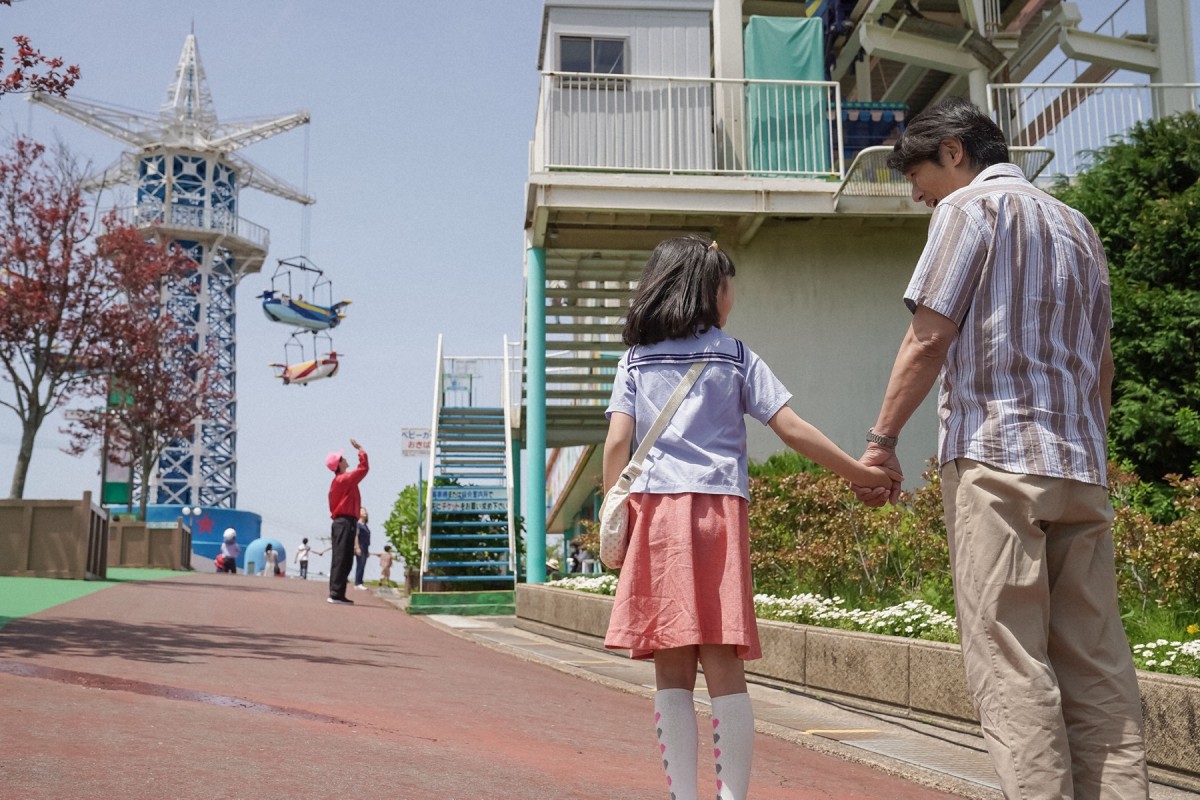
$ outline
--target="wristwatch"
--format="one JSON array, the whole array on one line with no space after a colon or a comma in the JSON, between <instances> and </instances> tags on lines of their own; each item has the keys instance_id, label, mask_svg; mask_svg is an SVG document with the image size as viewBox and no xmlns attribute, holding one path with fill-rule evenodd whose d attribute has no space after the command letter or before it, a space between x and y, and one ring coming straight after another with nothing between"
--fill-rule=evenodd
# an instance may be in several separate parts
<instances>
[{"instance_id":1,"label":"wristwatch","mask_svg":"<svg viewBox=\"0 0 1200 800\"><path fill-rule=\"evenodd\" d=\"M866 435L866 441L886 447L893 448L898 444L898 437L888 436L876 433L873 429L869 429Z\"/></svg>"}]
</instances>

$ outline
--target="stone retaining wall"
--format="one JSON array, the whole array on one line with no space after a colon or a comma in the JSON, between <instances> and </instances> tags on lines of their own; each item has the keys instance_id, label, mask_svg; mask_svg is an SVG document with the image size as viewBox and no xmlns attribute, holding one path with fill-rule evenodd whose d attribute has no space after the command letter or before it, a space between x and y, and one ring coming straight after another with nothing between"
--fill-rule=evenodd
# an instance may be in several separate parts
<instances>
[{"instance_id":1,"label":"stone retaining wall","mask_svg":"<svg viewBox=\"0 0 1200 800\"><path fill-rule=\"evenodd\" d=\"M818 691L835 693L849 701L892 706L928 720L977 721L968 694L958 645L760 620L759 626L764 658L746 663L749 674ZM1187 782L1200 781L1200 679L1139 671L1150 765L1179 776ZM601 646L612 607L612 597L521 583L516 591L517 626L577 642Z\"/></svg>"}]
</instances>

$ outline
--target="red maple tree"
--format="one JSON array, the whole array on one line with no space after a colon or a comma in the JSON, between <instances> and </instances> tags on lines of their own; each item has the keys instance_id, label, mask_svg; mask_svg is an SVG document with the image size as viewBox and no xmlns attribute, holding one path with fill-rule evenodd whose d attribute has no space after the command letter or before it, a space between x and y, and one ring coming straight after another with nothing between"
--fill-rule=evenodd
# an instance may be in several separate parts
<instances>
[{"instance_id":1,"label":"red maple tree","mask_svg":"<svg viewBox=\"0 0 1200 800\"><path fill-rule=\"evenodd\" d=\"M118 293L104 264L88 246L91 224L79 180L64 157L53 162L45 156L45 148L27 139L17 139L9 152L0 155L0 377L13 386L11 396L0 397L0 405L12 409L22 421L22 432L9 497L22 498L36 435L46 417L62 405L78 390L95 379L88 362L103 334L102 313L118 299Z\"/></svg>"},{"instance_id":2,"label":"red maple tree","mask_svg":"<svg viewBox=\"0 0 1200 800\"><path fill-rule=\"evenodd\" d=\"M71 453L81 455L103 440L107 454L124 454L139 480L139 518L144 519L152 482L162 451L175 440L190 438L208 403L217 402L208 377L215 359L211 353L197 352L193 334L169 312L164 300L171 287L188 292L185 275L196 266L177 248L152 237L146 239L144 232L110 220L106 232L97 239L97 256L107 264L120 288L121 300L102 313L105 336L91 356L91 362L108 380L88 385L81 394L108 401L105 407L71 422L66 431L72 436Z\"/></svg>"},{"instance_id":3,"label":"red maple tree","mask_svg":"<svg viewBox=\"0 0 1200 800\"><path fill-rule=\"evenodd\" d=\"M0 95L21 92L45 92L65 97L68 91L82 75L77 65L66 66L61 57L47 57L32 46L28 36L18 35L12 38L17 47L16 56L7 56L8 70L6 75L6 58L4 49L0 47ZM11 6L11 0L0 0L0 5Z\"/></svg>"}]
</instances>

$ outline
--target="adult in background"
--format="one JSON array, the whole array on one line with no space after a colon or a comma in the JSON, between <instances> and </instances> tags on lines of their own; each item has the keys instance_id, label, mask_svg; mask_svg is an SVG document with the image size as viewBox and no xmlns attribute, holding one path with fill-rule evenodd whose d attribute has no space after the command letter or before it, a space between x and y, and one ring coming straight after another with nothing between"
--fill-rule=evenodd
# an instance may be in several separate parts
<instances>
[{"instance_id":1,"label":"adult in background","mask_svg":"<svg viewBox=\"0 0 1200 800\"><path fill-rule=\"evenodd\" d=\"M299 566L299 574L301 579L307 579L308 567L310 556L313 551L309 543L308 538L303 538L301 545L297 548L294 560Z\"/></svg>"},{"instance_id":2,"label":"adult in background","mask_svg":"<svg viewBox=\"0 0 1200 800\"><path fill-rule=\"evenodd\" d=\"M1034 187L1010 161L1003 132L966 99L949 98L913 117L887 162L911 182L913 200L934 208L928 240L903 298L914 316L903 340L862 462L900 470L894 449L902 428L941 374L939 462L959 629L968 684L1006 799L1148 798L1142 714L1135 671L1118 610L1112 532L1113 513L1106 485L1106 433L1112 378L1110 289L1106 257L1097 234L1083 215ZM878 506L900 490L897 482L890 491L855 488L861 499Z\"/></svg>"},{"instance_id":3,"label":"adult in background","mask_svg":"<svg viewBox=\"0 0 1200 800\"><path fill-rule=\"evenodd\" d=\"M346 597L347 581L354 556L360 553L357 541L357 528L361 503L359 484L369 471L367 452L352 438L350 442L358 454L357 468L351 470L341 451L331 452L326 457L326 466L335 473L329 492L329 504L332 521L331 563L330 584L328 602L335 604L354 604Z\"/></svg>"},{"instance_id":4,"label":"adult in background","mask_svg":"<svg viewBox=\"0 0 1200 800\"><path fill-rule=\"evenodd\" d=\"M362 507L359 511L357 527L357 543L355 551L355 579L354 584L356 590L365 590L364 579L366 564L371 554L369 549L371 540L371 535L368 523L369 516L366 508Z\"/></svg>"},{"instance_id":5,"label":"adult in background","mask_svg":"<svg viewBox=\"0 0 1200 800\"><path fill-rule=\"evenodd\" d=\"M218 556L219 564L218 571L236 574L237 570L236 560L240 554L241 549L236 540L236 529L227 527L223 534L223 539Z\"/></svg>"}]
</instances>

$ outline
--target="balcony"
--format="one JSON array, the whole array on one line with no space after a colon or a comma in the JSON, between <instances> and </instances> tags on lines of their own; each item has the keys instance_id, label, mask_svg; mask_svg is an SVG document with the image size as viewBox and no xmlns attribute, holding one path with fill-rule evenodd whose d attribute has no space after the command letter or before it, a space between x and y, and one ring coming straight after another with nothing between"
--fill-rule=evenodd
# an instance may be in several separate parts
<instances>
[{"instance_id":1,"label":"balcony","mask_svg":"<svg viewBox=\"0 0 1200 800\"><path fill-rule=\"evenodd\" d=\"M723 79L543 72L531 172L578 171L680 175L778 177L836 180L843 172L839 86L832 82Z\"/></svg>"},{"instance_id":2,"label":"balcony","mask_svg":"<svg viewBox=\"0 0 1200 800\"><path fill-rule=\"evenodd\" d=\"M258 271L269 247L269 230L263 226L236 215L225 209L196 206L167 206L155 201L144 201L138 205L125 207L116 210L117 219L126 224L139 228L155 227L164 229L173 239L193 239L211 247L219 246L228 250L233 254L240 273Z\"/></svg>"}]
</instances>

